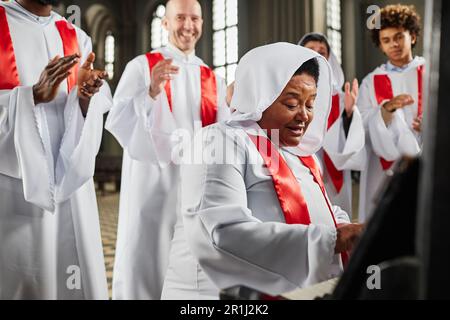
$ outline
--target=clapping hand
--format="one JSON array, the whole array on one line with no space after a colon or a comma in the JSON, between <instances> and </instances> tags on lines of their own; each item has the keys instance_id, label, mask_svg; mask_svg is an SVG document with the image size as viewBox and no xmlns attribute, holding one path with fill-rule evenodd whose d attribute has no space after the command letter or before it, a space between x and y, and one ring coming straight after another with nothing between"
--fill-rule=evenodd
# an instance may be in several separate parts
<instances>
[{"instance_id":1,"label":"clapping hand","mask_svg":"<svg viewBox=\"0 0 450 320\"><path fill-rule=\"evenodd\" d=\"M72 55L61 58L59 55L52 59L41 74L39 80L33 87L33 93L35 105L42 103L47 103L54 100L58 92L60 84L69 77L72 72L71 70L79 61L80 56L77 54Z\"/></svg>"},{"instance_id":2,"label":"clapping hand","mask_svg":"<svg viewBox=\"0 0 450 320\"><path fill-rule=\"evenodd\" d=\"M157 63L152 69L151 74L151 84L149 92L150 96L154 99L161 93L165 86L167 82L172 79L172 75L179 74L179 67L172 65L174 59L167 59Z\"/></svg>"},{"instance_id":3,"label":"clapping hand","mask_svg":"<svg viewBox=\"0 0 450 320\"><path fill-rule=\"evenodd\" d=\"M88 56L85 62L79 70L78 75L78 96L80 100L80 106L82 110L83 115L86 116L88 109L90 100L100 89L103 84L103 79L107 77L107 72L105 71L97 70L93 68L93 64L95 61L95 54L91 52Z\"/></svg>"},{"instance_id":4,"label":"clapping hand","mask_svg":"<svg viewBox=\"0 0 450 320\"><path fill-rule=\"evenodd\" d=\"M357 79L354 79L352 84L352 88L350 91L350 83L346 81L345 88L345 92L344 101L345 111L348 118L350 118L352 115L354 111L356 102L358 97L359 89L359 85Z\"/></svg>"}]
</instances>

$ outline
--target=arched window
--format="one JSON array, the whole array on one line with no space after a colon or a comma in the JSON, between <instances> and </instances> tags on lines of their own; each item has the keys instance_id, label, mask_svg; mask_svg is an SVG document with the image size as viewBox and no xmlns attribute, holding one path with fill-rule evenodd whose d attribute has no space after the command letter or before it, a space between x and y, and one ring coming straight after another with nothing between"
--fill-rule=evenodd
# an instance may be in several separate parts
<instances>
[{"instance_id":1,"label":"arched window","mask_svg":"<svg viewBox=\"0 0 450 320\"><path fill-rule=\"evenodd\" d=\"M105 41L105 70L108 74L109 80L112 80L114 76L114 72L115 52L115 39L111 32L108 32Z\"/></svg>"},{"instance_id":2,"label":"arched window","mask_svg":"<svg viewBox=\"0 0 450 320\"><path fill-rule=\"evenodd\" d=\"M238 0L213 0L213 63L216 73L226 79L228 85L235 80L235 72L238 60Z\"/></svg>"},{"instance_id":3,"label":"arched window","mask_svg":"<svg viewBox=\"0 0 450 320\"><path fill-rule=\"evenodd\" d=\"M165 6L161 4L156 9L153 16L151 23L151 48L154 50L167 45L168 41L168 35L167 31L163 28L162 24L162 20L165 14Z\"/></svg>"},{"instance_id":4,"label":"arched window","mask_svg":"<svg viewBox=\"0 0 450 320\"><path fill-rule=\"evenodd\" d=\"M342 63L342 40L341 17L341 0L327 0L327 36L333 51L335 54L339 62Z\"/></svg>"}]
</instances>

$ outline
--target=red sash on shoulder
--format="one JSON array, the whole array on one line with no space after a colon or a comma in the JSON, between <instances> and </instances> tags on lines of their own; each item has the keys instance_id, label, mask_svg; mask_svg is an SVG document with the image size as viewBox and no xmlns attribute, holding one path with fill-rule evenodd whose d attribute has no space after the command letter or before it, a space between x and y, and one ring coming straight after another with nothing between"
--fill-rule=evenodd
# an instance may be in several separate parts
<instances>
[{"instance_id":1,"label":"red sash on shoulder","mask_svg":"<svg viewBox=\"0 0 450 320\"><path fill-rule=\"evenodd\" d=\"M379 104L386 100L390 100L394 98L391 80L385 73L381 75L374 75L374 85L377 102ZM388 161L381 157L380 158L380 162L383 169L385 171L390 169L394 163L393 161Z\"/></svg>"},{"instance_id":2,"label":"red sash on shoulder","mask_svg":"<svg viewBox=\"0 0 450 320\"><path fill-rule=\"evenodd\" d=\"M394 97L391 80L388 75L384 74L380 75L374 75L374 84L376 99L378 104L380 104L386 100L390 100ZM422 65L417 68L418 86L418 117L422 116L423 112L423 81L424 65ZM380 162L382 166L383 170L387 170L391 168L394 162L388 161L380 157Z\"/></svg>"},{"instance_id":3,"label":"red sash on shoulder","mask_svg":"<svg viewBox=\"0 0 450 320\"><path fill-rule=\"evenodd\" d=\"M0 7L0 71L1 75L0 80L0 89L7 90L13 89L21 84L20 83L15 55L9 27L6 14L4 7ZM75 29L66 21L56 21L56 26L60 34L63 44L64 54L65 56L77 53L79 52L78 42ZM68 92L77 84L77 78L78 68L75 66L72 73L68 78Z\"/></svg>"},{"instance_id":4,"label":"red sash on shoulder","mask_svg":"<svg viewBox=\"0 0 450 320\"><path fill-rule=\"evenodd\" d=\"M218 100L217 95L217 87L216 78L214 72L210 68L205 66L201 66L201 116L203 127L205 127L214 123L217 121Z\"/></svg>"},{"instance_id":5,"label":"red sash on shoulder","mask_svg":"<svg viewBox=\"0 0 450 320\"><path fill-rule=\"evenodd\" d=\"M63 44L64 56L69 56L77 53L80 54L77 36L75 28L68 22L64 20L56 21L56 26L60 34ZM75 65L72 70L72 72L67 79L68 87L68 92L70 92L73 87L77 85L78 75L78 65Z\"/></svg>"},{"instance_id":6,"label":"red sash on shoulder","mask_svg":"<svg viewBox=\"0 0 450 320\"><path fill-rule=\"evenodd\" d=\"M4 7L0 6L0 75L0 90L10 90L20 85L20 82L17 67L14 50L9 27L6 14Z\"/></svg>"},{"instance_id":7,"label":"red sash on shoulder","mask_svg":"<svg viewBox=\"0 0 450 320\"><path fill-rule=\"evenodd\" d=\"M423 114L423 78L425 70L424 71L424 67L426 66L422 65L417 68L418 76L418 117L421 117Z\"/></svg>"},{"instance_id":8,"label":"red sash on shoulder","mask_svg":"<svg viewBox=\"0 0 450 320\"><path fill-rule=\"evenodd\" d=\"M300 188L300 186L292 172L284 160L280 155L271 141L264 137L260 136L255 136L249 135L262 157L272 177L275 190L287 224L296 224L309 225L311 222L309 213L306 201ZM264 143L265 148L261 148L261 143ZM275 166L274 163L278 163L278 167Z\"/></svg>"},{"instance_id":9,"label":"red sash on shoulder","mask_svg":"<svg viewBox=\"0 0 450 320\"><path fill-rule=\"evenodd\" d=\"M217 87L216 78L214 72L209 68L205 66L200 66L201 74L201 116L203 128L217 121L217 106L218 102L217 97ZM147 53L146 56L149 64L150 74L152 69L156 64L164 59L163 55L159 53ZM169 104L170 110L173 113L173 109L170 80L166 82L165 89Z\"/></svg>"},{"instance_id":10,"label":"red sash on shoulder","mask_svg":"<svg viewBox=\"0 0 450 320\"><path fill-rule=\"evenodd\" d=\"M263 159L266 166L271 174L276 193L287 224L294 224L311 225L310 215L307 204L300 187L300 185L289 167L270 140L264 137L249 135L250 138L255 145ZM319 186L325 199L335 226L337 227L331 204L329 202L321 175L318 167L313 157L299 157L299 159L310 171L314 178L314 180ZM344 267L347 264L348 256L346 252L340 253ZM261 148L261 141L266 148ZM272 164L278 163L277 168Z\"/></svg>"},{"instance_id":11,"label":"red sash on shoulder","mask_svg":"<svg viewBox=\"0 0 450 320\"><path fill-rule=\"evenodd\" d=\"M150 72L150 80L151 78L151 71L156 64L161 61L165 59L164 58L161 53L147 53L146 56L148 60ZM173 112L171 89L170 81L166 81L165 89L170 109L171 112Z\"/></svg>"},{"instance_id":12,"label":"red sash on shoulder","mask_svg":"<svg viewBox=\"0 0 450 320\"><path fill-rule=\"evenodd\" d=\"M331 159L328 154L324 150L324 163L328 173L337 192L339 194L343 186L344 181L343 172L337 169L334 165ZM328 121L327 130L339 119L340 115L340 97L338 93L332 97L332 107Z\"/></svg>"}]
</instances>

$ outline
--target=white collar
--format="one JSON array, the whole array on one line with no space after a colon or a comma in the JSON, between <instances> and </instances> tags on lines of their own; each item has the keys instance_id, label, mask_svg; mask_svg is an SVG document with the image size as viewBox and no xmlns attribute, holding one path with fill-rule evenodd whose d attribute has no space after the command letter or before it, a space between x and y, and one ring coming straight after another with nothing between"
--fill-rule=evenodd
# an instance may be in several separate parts
<instances>
[{"instance_id":1,"label":"white collar","mask_svg":"<svg viewBox=\"0 0 450 320\"><path fill-rule=\"evenodd\" d=\"M408 63L400 67L401 66L397 66L393 65L389 60L386 64L386 67L387 71L392 72L402 72L408 68L413 61L413 60Z\"/></svg>"},{"instance_id":2,"label":"white collar","mask_svg":"<svg viewBox=\"0 0 450 320\"><path fill-rule=\"evenodd\" d=\"M389 72L400 73L410 70L411 68L415 68L420 65L424 64L424 60L422 57L416 56L409 63L404 65L405 66L399 67L395 66L389 61L383 66L385 71Z\"/></svg>"},{"instance_id":3,"label":"white collar","mask_svg":"<svg viewBox=\"0 0 450 320\"><path fill-rule=\"evenodd\" d=\"M166 47L170 52L176 56L176 57L184 62L188 63L193 62L196 57L195 50L188 54L186 54L183 52L178 48L171 43L169 42Z\"/></svg>"},{"instance_id":4,"label":"white collar","mask_svg":"<svg viewBox=\"0 0 450 320\"><path fill-rule=\"evenodd\" d=\"M17 11L18 11L28 18L34 22L44 25L48 24L53 18L54 16L54 12L52 11L49 16L39 16L32 13L26 9L15 0L14 0L10 2L12 6L11 7Z\"/></svg>"}]
</instances>

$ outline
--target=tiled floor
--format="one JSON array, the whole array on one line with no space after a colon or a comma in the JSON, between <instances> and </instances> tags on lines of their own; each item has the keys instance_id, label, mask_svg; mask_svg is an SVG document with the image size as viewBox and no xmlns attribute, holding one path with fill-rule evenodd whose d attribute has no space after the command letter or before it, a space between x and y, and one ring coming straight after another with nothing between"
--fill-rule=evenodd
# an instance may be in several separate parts
<instances>
[{"instance_id":1,"label":"tiled floor","mask_svg":"<svg viewBox=\"0 0 450 320\"><path fill-rule=\"evenodd\" d=\"M102 194L97 195L98 203L100 214L100 219L102 238L108 284L110 296L111 298L112 279L113 267L114 263L118 216L119 200L119 195L116 193Z\"/></svg>"}]
</instances>

